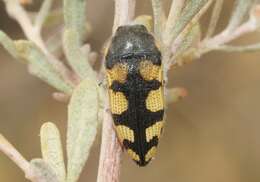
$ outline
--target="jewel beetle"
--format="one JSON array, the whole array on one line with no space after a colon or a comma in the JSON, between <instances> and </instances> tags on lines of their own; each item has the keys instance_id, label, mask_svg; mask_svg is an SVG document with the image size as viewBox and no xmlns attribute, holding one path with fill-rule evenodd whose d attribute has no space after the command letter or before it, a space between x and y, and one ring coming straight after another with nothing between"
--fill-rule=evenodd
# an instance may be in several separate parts
<instances>
[{"instance_id":1,"label":"jewel beetle","mask_svg":"<svg viewBox=\"0 0 260 182\"><path fill-rule=\"evenodd\" d=\"M144 166L148 164L155 155L164 124L164 104L163 81L163 75L161 53L152 34L149 33L145 26L141 25L126 25L118 28L112 39L105 56L105 65L108 84L108 91L111 111L114 122L116 132L119 140L127 152L136 163L140 166Z\"/></svg>"}]
</instances>

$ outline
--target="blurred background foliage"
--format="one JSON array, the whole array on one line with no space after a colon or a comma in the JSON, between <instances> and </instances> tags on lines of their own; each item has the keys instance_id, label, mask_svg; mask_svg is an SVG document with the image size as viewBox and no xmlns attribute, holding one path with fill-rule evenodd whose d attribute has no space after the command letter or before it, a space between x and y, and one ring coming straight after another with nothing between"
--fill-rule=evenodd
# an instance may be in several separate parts
<instances>
[{"instance_id":1,"label":"blurred background foliage","mask_svg":"<svg viewBox=\"0 0 260 182\"><path fill-rule=\"evenodd\" d=\"M156 181L176 182L260 182L260 118L259 114L260 102L260 53L234 53L230 54L218 52L213 52L204 56L199 60L171 71L169 77L169 85L185 87L189 93L188 97L176 104L169 105L167 109L167 122L156 159L151 164L144 168L139 168L128 156L124 155L122 165L121 182L140 181L158 182ZM28 74L25 66L16 62L1 46L0 49L0 132L7 137L28 160L40 156L39 130L41 125L47 121L59 121L55 122L61 130L63 141L65 137L66 117L66 105L52 99L51 94L54 90L38 79ZM87 15L92 27L93 31L88 40L95 50L99 50L111 33L113 18L113 1L89 0ZM17 166L4 155L0 153L0 181L7 182L21 182L26 181L22 172ZM81 181L96 181L100 139L99 135L93 147L88 161L80 180ZM23 34L16 22L10 19L5 12L2 0L0 6L0 29L6 32L13 38L22 38ZM225 26L232 7L233 0L226 0L219 24L219 30ZM149 0L137 0L137 14L151 14L151 5ZM256 33L239 39L239 43L248 43L260 39L260 34ZM207 25L208 13L202 19L202 28ZM164 0L166 7L170 5L169 0Z\"/></svg>"}]
</instances>

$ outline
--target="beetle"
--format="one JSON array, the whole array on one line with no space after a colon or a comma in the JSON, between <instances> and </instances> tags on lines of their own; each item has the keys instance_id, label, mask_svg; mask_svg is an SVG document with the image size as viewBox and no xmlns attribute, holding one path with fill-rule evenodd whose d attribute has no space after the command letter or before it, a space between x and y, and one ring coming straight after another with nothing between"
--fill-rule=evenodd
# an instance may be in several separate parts
<instances>
[{"instance_id":1,"label":"beetle","mask_svg":"<svg viewBox=\"0 0 260 182\"><path fill-rule=\"evenodd\" d=\"M118 27L118 28L114 36L113 36L105 57L105 65L108 84L108 89L111 111L117 135L120 142L131 157L139 166L146 166L155 156L164 123L164 103L163 80L163 75L161 53L152 34L149 33L145 26L141 25L126 25Z\"/></svg>"}]
</instances>

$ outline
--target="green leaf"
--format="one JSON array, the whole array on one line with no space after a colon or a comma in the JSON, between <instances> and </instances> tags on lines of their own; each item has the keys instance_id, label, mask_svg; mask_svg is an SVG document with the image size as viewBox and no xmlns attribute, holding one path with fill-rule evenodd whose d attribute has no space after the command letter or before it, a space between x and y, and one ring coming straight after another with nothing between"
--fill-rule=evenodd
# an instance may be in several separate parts
<instances>
[{"instance_id":1,"label":"green leaf","mask_svg":"<svg viewBox=\"0 0 260 182\"><path fill-rule=\"evenodd\" d=\"M160 40L162 38L161 35L163 31L163 29L165 22L165 16L163 7L162 3L164 2L160 0L151 0L152 4L153 11L154 23L154 30L156 37Z\"/></svg>"},{"instance_id":2,"label":"green leaf","mask_svg":"<svg viewBox=\"0 0 260 182\"><path fill-rule=\"evenodd\" d=\"M86 29L86 0L64 0L64 9L63 7L64 13L64 18L66 29L72 29L76 31L80 35L80 39L82 42L82 39L85 33Z\"/></svg>"},{"instance_id":3,"label":"green leaf","mask_svg":"<svg viewBox=\"0 0 260 182\"><path fill-rule=\"evenodd\" d=\"M40 134L41 138L41 148L42 154L44 161L46 161L55 172L56 176L58 177L59 181L64 182L66 178L65 166L63 156L62 146L59 131L55 124L50 122L47 122L42 125Z\"/></svg>"},{"instance_id":4,"label":"green leaf","mask_svg":"<svg viewBox=\"0 0 260 182\"><path fill-rule=\"evenodd\" d=\"M170 34L170 35L167 36L167 40L165 40L167 45L170 45L172 41L176 39L176 37L180 34L196 15L200 13L200 10L204 8L211 0L191 0L187 1L186 5L183 10L180 17L177 21Z\"/></svg>"},{"instance_id":5,"label":"green leaf","mask_svg":"<svg viewBox=\"0 0 260 182\"><path fill-rule=\"evenodd\" d=\"M87 33L86 18L86 0L65 0L63 1L64 5L64 9L63 7L64 12L65 30L63 36L63 42L65 54L68 60L68 62L72 68L79 76L83 81L86 78L95 79L96 76L94 71L90 65L89 63L88 56L86 56L81 52L80 48L82 47L82 43Z\"/></svg>"},{"instance_id":6,"label":"green leaf","mask_svg":"<svg viewBox=\"0 0 260 182\"><path fill-rule=\"evenodd\" d=\"M68 166L67 169L67 182L76 182L79 176L88 157L90 149L94 141L96 135L98 123L98 107L99 103L98 98L98 88L96 82L91 80L87 79L82 81L78 87L74 91L69 105L68 112L68 120L67 143Z\"/></svg>"},{"instance_id":7,"label":"green leaf","mask_svg":"<svg viewBox=\"0 0 260 182\"><path fill-rule=\"evenodd\" d=\"M15 45L19 55L22 59L26 60L29 65L29 71L34 75L38 77L60 91L66 93L70 95L72 93L73 87L69 84L63 80L61 74L57 72L51 64L49 64L47 59L45 55L39 50L35 44L29 41L20 40L15 42Z\"/></svg>"},{"instance_id":8,"label":"green leaf","mask_svg":"<svg viewBox=\"0 0 260 182\"><path fill-rule=\"evenodd\" d=\"M60 181L59 181L55 173L52 168L48 165L48 163L41 159L33 159L30 163L30 169L32 172L34 180L32 181L43 182L62 182Z\"/></svg>"},{"instance_id":9,"label":"green leaf","mask_svg":"<svg viewBox=\"0 0 260 182\"><path fill-rule=\"evenodd\" d=\"M0 31L0 44L2 44L2 45L14 58L18 58L18 54L16 48L16 47L13 40L7 35L2 31Z\"/></svg>"},{"instance_id":10,"label":"green leaf","mask_svg":"<svg viewBox=\"0 0 260 182\"><path fill-rule=\"evenodd\" d=\"M89 78L95 79L95 73L90 65L89 61L88 60L88 55L84 55L81 51L81 45L79 39L79 33L73 29L66 29L63 36L64 47L65 53L69 63L72 68L82 79Z\"/></svg>"},{"instance_id":11,"label":"green leaf","mask_svg":"<svg viewBox=\"0 0 260 182\"><path fill-rule=\"evenodd\" d=\"M189 33L187 34L182 43L177 49L175 54L175 58L177 58L187 51L187 49L188 49L193 46L196 47L200 41L201 35L201 31L199 23L196 23L191 29Z\"/></svg>"}]
</instances>

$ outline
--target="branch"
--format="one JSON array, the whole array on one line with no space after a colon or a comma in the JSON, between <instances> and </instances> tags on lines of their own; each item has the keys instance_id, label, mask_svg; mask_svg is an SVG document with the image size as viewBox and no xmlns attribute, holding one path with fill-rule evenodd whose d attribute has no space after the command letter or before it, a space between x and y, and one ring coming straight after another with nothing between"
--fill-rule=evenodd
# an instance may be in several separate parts
<instances>
[{"instance_id":1,"label":"branch","mask_svg":"<svg viewBox=\"0 0 260 182\"><path fill-rule=\"evenodd\" d=\"M135 0L114 0L115 2L115 10L114 21L113 30L113 34L115 33L118 27L123 25L128 24L131 22L134 17L135 13L135 4L136 4Z\"/></svg>"},{"instance_id":2,"label":"branch","mask_svg":"<svg viewBox=\"0 0 260 182\"><path fill-rule=\"evenodd\" d=\"M102 136L101 147L99 165L97 182L119 182L120 166L122 149L120 144L115 133L114 128L113 120L110 113L108 109L104 110L103 118ZM107 100L106 108L108 108L108 102Z\"/></svg>"},{"instance_id":3,"label":"branch","mask_svg":"<svg viewBox=\"0 0 260 182\"><path fill-rule=\"evenodd\" d=\"M188 1L182 12L180 17L176 23L176 24L170 32L170 34L164 36L166 36L165 42L164 42L166 46L170 46L172 45L174 41L179 43L185 36L190 28L194 25L205 11L206 11L213 0L191 0L189 1ZM180 40L175 40L178 39Z\"/></svg>"},{"instance_id":4,"label":"branch","mask_svg":"<svg viewBox=\"0 0 260 182\"><path fill-rule=\"evenodd\" d=\"M210 39L202 42L199 49L200 49L200 55L204 54L212 50L219 49L217 48L224 44L225 44L243 35L254 32L258 27L256 24L255 20L251 18L246 22L240 26L235 30L232 32L226 29L221 33Z\"/></svg>"},{"instance_id":5,"label":"branch","mask_svg":"<svg viewBox=\"0 0 260 182\"><path fill-rule=\"evenodd\" d=\"M68 82L73 85L75 85L75 77L72 76L72 74L66 66L59 60L49 53L48 49L46 47L40 34L39 28L35 27L32 23L27 13L18 0L11 0L13 1L7 0L2 0L4 1L6 5L6 9L9 15L19 23L24 33L28 40L30 40L36 44L47 57L47 61L54 66L57 71L61 74L64 80L64 81Z\"/></svg>"},{"instance_id":6,"label":"branch","mask_svg":"<svg viewBox=\"0 0 260 182\"><path fill-rule=\"evenodd\" d=\"M53 1L54 0L45 0L42 4L39 12L36 18L35 23L35 27L36 27L38 32L40 32L45 21L48 15L52 5Z\"/></svg>"},{"instance_id":7,"label":"branch","mask_svg":"<svg viewBox=\"0 0 260 182\"><path fill-rule=\"evenodd\" d=\"M214 49L214 50L228 52L251 52L260 51L260 43L258 43L256 44L249 45L243 46L235 46L223 45Z\"/></svg>"},{"instance_id":8,"label":"branch","mask_svg":"<svg viewBox=\"0 0 260 182\"><path fill-rule=\"evenodd\" d=\"M178 19L179 19L183 9L186 0L173 0L172 3L170 10L169 16L168 16L165 29L164 36L167 35L169 35L176 24ZM162 38L164 38L164 41L167 41L167 36Z\"/></svg>"},{"instance_id":9,"label":"branch","mask_svg":"<svg viewBox=\"0 0 260 182\"><path fill-rule=\"evenodd\" d=\"M207 0L209 1L205 2L191 19L187 25L185 26L176 39L173 43L172 48L173 46L173 53L175 53L175 51L179 46L183 40L184 40L186 35L190 32L191 28L197 23L199 19L207 10L213 1L214 0Z\"/></svg>"},{"instance_id":10,"label":"branch","mask_svg":"<svg viewBox=\"0 0 260 182\"><path fill-rule=\"evenodd\" d=\"M154 32L156 36L159 40L162 39L162 35L163 29L165 22L165 16L162 4L162 1L160 0L152 0L152 4L154 20Z\"/></svg>"},{"instance_id":11,"label":"branch","mask_svg":"<svg viewBox=\"0 0 260 182\"><path fill-rule=\"evenodd\" d=\"M213 35L216 28L216 26L218 22L222 8L224 0L216 0L215 3L215 4L211 18L209 25L208 32L207 30L206 38L208 38L212 36Z\"/></svg>"},{"instance_id":12,"label":"branch","mask_svg":"<svg viewBox=\"0 0 260 182\"><path fill-rule=\"evenodd\" d=\"M188 3L183 11L182 16L179 21L179 22L184 21L181 23L179 23L178 28L174 28L173 33L174 31L174 37L170 36L168 38L174 40L172 45L170 44L169 44L171 40L167 40L166 45L171 46L173 56L181 45L183 41L192 29L193 26L197 23L198 23L199 19L207 10L213 1L214 0L202 0L196 3L199 3L197 4L195 3L196 1ZM168 69L172 65L174 60L170 59L170 57L168 57L165 61L165 68ZM195 7L192 6L194 5Z\"/></svg>"},{"instance_id":13,"label":"branch","mask_svg":"<svg viewBox=\"0 0 260 182\"><path fill-rule=\"evenodd\" d=\"M15 149L11 143L10 144L6 138L0 134L0 151L2 152L8 157L25 173L25 177L29 180L33 182L57 182L55 179L55 176L52 176L52 180L48 179L49 175L50 177L52 173L52 169L48 168L49 169L40 169L41 166L35 164L34 160L30 162L29 162ZM43 167L49 167L47 164L43 163L43 161L42 160L38 160Z\"/></svg>"},{"instance_id":14,"label":"branch","mask_svg":"<svg viewBox=\"0 0 260 182\"><path fill-rule=\"evenodd\" d=\"M120 165L120 161L122 150L117 138L115 131L113 127L113 121L111 115L108 111L109 106L107 98L106 101L103 117L102 136L100 156L99 163L99 167L98 171L97 182L119 182ZM132 21L135 13L135 0L115 0L115 13L113 29L114 34L118 26L127 24Z\"/></svg>"},{"instance_id":15,"label":"branch","mask_svg":"<svg viewBox=\"0 0 260 182\"><path fill-rule=\"evenodd\" d=\"M248 13L254 1L257 1L255 0L236 0L234 9L230 20L228 25L226 29L228 32L232 32L233 31L241 24L245 17Z\"/></svg>"},{"instance_id":16,"label":"branch","mask_svg":"<svg viewBox=\"0 0 260 182\"><path fill-rule=\"evenodd\" d=\"M12 144L8 142L6 138L0 134L0 151L4 153L7 156L14 162L15 162L18 167L22 169L28 179L32 176L32 172L30 170L30 163L14 148Z\"/></svg>"}]
</instances>

